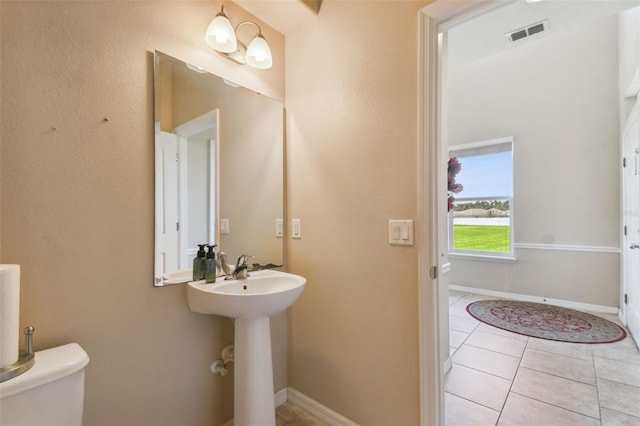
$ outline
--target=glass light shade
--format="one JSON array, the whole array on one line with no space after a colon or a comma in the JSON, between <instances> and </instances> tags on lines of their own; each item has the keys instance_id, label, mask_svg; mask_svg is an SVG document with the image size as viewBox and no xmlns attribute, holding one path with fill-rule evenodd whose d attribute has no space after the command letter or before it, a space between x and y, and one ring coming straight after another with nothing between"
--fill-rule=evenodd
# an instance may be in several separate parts
<instances>
[{"instance_id":1,"label":"glass light shade","mask_svg":"<svg viewBox=\"0 0 640 426\"><path fill-rule=\"evenodd\" d=\"M236 52L237 46L237 42L234 30L228 18L223 14L218 14L211 22L208 27L205 36L205 41L207 45L218 51L226 53Z\"/></svg>"},{"instance_id":2,"label":"glass light shade","mask_svg":"<svg viewBox=\"0 0 640 426\"><path fill-rule=\"evenodd\" d=\"M247 48L246 57L246 63L255 68L262 69L268 69L272 67L272 57L270 49L263 36L259 34L252 41Z\"/></svg>"},{"instance_id":3,"label":"glass light shade","mask_svg":"<svg viewBox=\"0 0 640 426\"><path fill-rule=\"evenodd\" d=\"M186 67L191 70L198 73L207 73L207 71L201 67L199 66L187 63L185 63Z\"/></svg>"}]
</instances>

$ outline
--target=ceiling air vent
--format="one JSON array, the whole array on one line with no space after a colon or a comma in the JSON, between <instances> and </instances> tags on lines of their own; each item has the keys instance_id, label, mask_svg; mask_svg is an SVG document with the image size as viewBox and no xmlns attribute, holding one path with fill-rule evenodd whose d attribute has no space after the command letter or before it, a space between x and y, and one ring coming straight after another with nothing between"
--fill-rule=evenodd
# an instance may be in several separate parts
<instances>
[{"instance_id":1,"label":"ceiling air vent","mask_svg":"<svg viewBox=\"0 0 640 426\"><path fill-rule=\"evenodd\" d=\"M548 20L545 20L511 32L506 34L506 38L512 43L514 43L532 36L549 30Z\"/></svg>"}]
</instances>

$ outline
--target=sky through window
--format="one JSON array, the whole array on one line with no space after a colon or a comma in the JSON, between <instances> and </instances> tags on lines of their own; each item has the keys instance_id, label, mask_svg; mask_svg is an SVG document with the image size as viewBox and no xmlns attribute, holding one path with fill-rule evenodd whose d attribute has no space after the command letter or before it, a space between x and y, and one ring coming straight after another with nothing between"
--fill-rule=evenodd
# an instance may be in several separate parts
<instances>
[{"instance_id":1,"label":"sky through window","mask_svg":"<svg viewBox=\"0 0 640 426\"><path fill-rule=\"evenodd\" d=\"M513 196L512 177L512 151L467 157L458 157L462 167L460 172L456 177L456 182L461 183L464 188L460 193L456 194L456 198L489 197L494 196Z\"/></svg>"}]
</instances>

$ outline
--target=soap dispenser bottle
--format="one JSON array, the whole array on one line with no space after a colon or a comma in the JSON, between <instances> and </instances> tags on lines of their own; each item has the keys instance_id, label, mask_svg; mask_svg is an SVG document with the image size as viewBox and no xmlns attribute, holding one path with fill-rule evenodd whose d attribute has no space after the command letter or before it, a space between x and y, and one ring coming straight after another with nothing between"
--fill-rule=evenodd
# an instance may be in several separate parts
<instances>
[{"instance_id":1,"label":"soap dispenser bottle","mask_svg":"<svg viewBox=\"0 0 640 426\"><path fill-rule=\"evenodd\" d=\"M215 283L217 275L217 267L215 251L216 245L208 245L208 251L206 255L205 264L205 279L206 283Z\"/></svg>"},{"instance_id":2,"label":"soap dispenser bottle","mask_svg":"<svg viewBox=\"0 0 640 426\"><path fill-rule=\"evenodd\" d=\"M199 249L196 256L193 260L193 281L201 280L205 278L205 248L206 244L199 244Z\"/></svg>"}]
</instances>

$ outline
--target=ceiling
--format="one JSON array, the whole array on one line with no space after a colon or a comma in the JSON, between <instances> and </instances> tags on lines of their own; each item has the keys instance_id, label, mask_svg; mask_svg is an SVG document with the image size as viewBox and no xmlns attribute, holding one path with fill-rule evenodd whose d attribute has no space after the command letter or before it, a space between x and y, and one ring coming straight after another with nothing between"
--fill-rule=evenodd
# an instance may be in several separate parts
<instances>
[{"instance_id":1,"label":"ceiling","mask_svg":"<svg viewBox=\"0 0 640 426\"><path fill-rule=\"evenodd\" d=\"M563 31L575 28L618 13L629 8L640 6L640 0L546 0L535 2L528 2L524 0L518 0L501 7L496 8L478 17L463 23L448 31L448 58L451 66L459 65L515 47L521 43L527 43ZM506 34L539 22L547 19L549 23L549 30L514 44L508 41Z\"/></svg>"},{"instance_id":2,"label":"ceiling","mask_svg":"<svg viewBox=\"0 0 640 426\"><path fill-rule=\"evenodd\" d=\"M285 35L319 13L322 0L234 0L232 1L267 24L279 32Z\"/></svg>"},{"instance_id":3,"label":"ceiling","mask_svg":"<svg viewBox=\"0 0 640 426\"><path fill-rule=\"evenodd\" d=\"M448 31L448 59L451 66L459 65L512 48L520 44L575 28L618 13L627 9L640 6L640 0L514 0L502 0L495 3L506 4L456 26ZM292 31L312 18L317 16L320 10L322 0L232 0L238 5L284 35ZM506 34L548 19L548 31L513 44L507 40Z\"/></svg>"}]
</instances>

